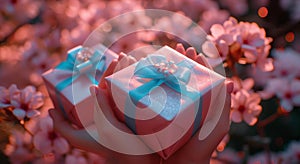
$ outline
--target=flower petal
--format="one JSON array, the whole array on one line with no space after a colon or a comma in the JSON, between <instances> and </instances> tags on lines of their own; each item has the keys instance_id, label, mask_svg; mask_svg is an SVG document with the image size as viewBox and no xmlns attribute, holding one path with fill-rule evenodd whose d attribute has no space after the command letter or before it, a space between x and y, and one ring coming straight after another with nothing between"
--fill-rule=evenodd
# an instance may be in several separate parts
<instances>
[{"instance_id":1,"label":"flower petal","mask_svg":"<svg viewBox=\"0 0 300 164\"><path fill-rule=\"evenodd\" d=\"M262 59L258 60L257 65L262 71L267 72L272 71L274 69L273 60L272 58L267 58L263 60Z\"/></svg>"},{"instance_id":2,"label":"flower petal","mask_svg":"<svg viewBox=\"0 0 300 164\"><path fill-rule=\"evenodd\" d=\"M210 30L212 35L217 38L224 34L225 32L225 31L222 25L218 24L214 24L214 26L213 24Z\"/></svg>"},{"instance_id":3,"label":"flower petal","mask_svg":"<svg viewBox=\"0 0 300 164\"><path fill-rule=\"evenodd\" d=\"M286 111L290 112L293 108L292 102L288 100L284 99L283 100L282 99L280 103L281 105Z\"/></svg>"},{"instance_id":4,"label":"flower petal","mask_svg":"<svg viewBox=\"0 0 300 164\"><path fill-rule=\"evenodd\" d=\"M246 52L245 50L244 55L247 59L248 64L249 63L252 63L256 61L257 57L256 55L251 52L247 51Z\"/></svg>"},{"instance_id":5,"label":"flower petal","mask_svg":"<svg viewBox=\"0 0 300 164\"><path fill-rule=\"evenodd\" d=\"M26 114L26 112L22 109L17 108L15 109L14 109L12 113L20 120L23 120L25 118Z\"/></svg>"},{"instance_id":6,"label":"flower petal","mask_svg":"<svg viewBox=\"0 0 300 164\"><path fill-rule=\"evenodd\" d=\"M236 110L232 110L231 113L231 120L234 122L238 123L242 121L242 117L241 113Z\"/></svg>"},{"instance_id":7,"label":"flower petal","mask_svg":"<svg viewBox=\"0 0 300 164\"><path fill-rule=\"evenodd\" d=\"M68 152L69 150L69 145L67 141L63 138L62 137L58 137L58 138L54 140L53 145L54 143L54 149L57 153L61 154L64 154Z\"/></svg>"},{"instance_id":8,"label":"flower petal","mask_svg":"<svg viewBox=\"0 0 300 164\"><path fill-rule=\"evenodd\" d=\"M40 151L45 154L52 152L52 149L51 142L48 138L48 133L46 132L40 131L36 133L33 139L33 143L36 149Z\"/></svg>"},{"instance_id":9,"label":"flower petal","mask_svg":"<svg viewBox=\"0 0 300 164\"><path fill-rule=\"evenodd\" d=\"M37 116L40 115L40 112L36 110L30 110L28 111L27 111L26 115L28 118L32 118Z\"/></svg>"},{"instance_id":10,"label":"flower petal","mask_svg":"<svg viewBox=\"0 0 300 164\"><path fill-rule=\"evenodd\" d=\"M292 98L293 103L297 106L300 106L300 94L295 96Z\"/></svg>"},{"instance_id":11,"label":"flower petal","mask_svg":"<svg viewBox=\"0 0 300 164\"><path fill-rule=\"evenodd\" d=\"M243 118L246 123L251 126L252 126L256 123L258 119L251 114L252 113L244 112L243 114Z\"/></svg>"},{"instance_id":12,"label":"flower petal","mask_svg":"<svg viewBox=\"0 0 300 164\"><path fill-rule=\"evenodd\" d=\"M217 58L219 57L219 53L217 49L216 50L216 46L212 43L213 42L207 41L206 42L202 44L202 49L205 55L211 58Z\"/></svg>"},{"instance_id":13,"label":"flower petal","mask_svg":"<svg viewBox=\"0 0 300 164\"><path fill-rule=\"evenodd\" d=\"M254 80L252 78L248 78L244 80L243 79L242 85L245 90L250 90L254 85Z\"/></svg>"},{"instance_id":14,"label":"flower petal","mask_svg":"<svg viewBox=\"0 0 300 164\"><path fill-rule=\"evenodd\" d=\"M65 159L65 164L76 164L77 162L77 158L73 155L67 155Z\"/></svg>"}]
</instances>

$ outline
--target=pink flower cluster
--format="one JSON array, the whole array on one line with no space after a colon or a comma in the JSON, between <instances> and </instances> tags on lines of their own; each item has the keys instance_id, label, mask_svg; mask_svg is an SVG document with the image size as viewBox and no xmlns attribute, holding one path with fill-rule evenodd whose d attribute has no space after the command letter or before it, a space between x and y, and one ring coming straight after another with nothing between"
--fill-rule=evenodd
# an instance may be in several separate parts
<instances>
[{"instance_id":1,"label":"pink flower cluster","mask_svg":"<svg viewBox=\"0 0 300 164\"><path fill-rule=\"evenodd\" d=\"M267 74L265 81L267 81L265 85L266 85L264 91L260 92L263 98L267 99L275 95L280 99L280 104L286 111L290 111L296 106L300 106L300 71L299 73L300 67L299 63L300 59L300 54L295 51L291 49L287 49L285 50L275 50L272 52L274 57L275 57L274 62L274 67L275 69L271 72Z\"/></svg>"},{"instance_id":2,"label":"pink flower cluster","mask_svg":"<svg viewBox=\"0 0 300 164\"><path fill-rule=\"evenodd\" d=\"M44 104L44 98L42 93L38 91L36 91L35 87L31 86L27 86L27 87L21 90L17 88L17 86L13 84L7 89L4 87L0 87L0 107L2 111L4 109L2 108L7 108L11 107L13 115L19 120L23 120L26 118L32 118L39 115L41 113L37 110Z\"/></svg>"},{"instance_id":3,"label":"pink flower cluster","mask_svg":"<svg viewBox=\"0 0 300 164\"><path fill-rule=\"evenodd\" d=\"M222 24L215 24L210 28L211 34L207 38L208 40L202 46L203 51L207 56L212 58L216 58L220 55L223 60L226 60L227 66L233 67L235 63L244 64L251 64L259 68L264 71L271 71L273 68L272 58L268 58L270 47L271 49L270 43L273 39L266 37L266 33L264 29L259 27L256 23L238 22L235 18L231 17ZM217 51L213 48L216 47Z\"/></svg>"},{"instance_id":4,"label":"pink flower cluster","mask_svg":"<svg viewBox=\"0 0 300 164\"><path fill-rule=\"evenodd\" d=\"M257 116L258 117L262 110L262 106L260 104L261 99L259 94L254 92L252 88L254 85L254 80L250 78L246 79L242 82L241 80L236 78L231 78L234 82L234 90L232 94L231 105L232 108L231 113L231 120L238 123L244 120L247 124L253 126L258 120Z\"/></svg>"}]
</instances>

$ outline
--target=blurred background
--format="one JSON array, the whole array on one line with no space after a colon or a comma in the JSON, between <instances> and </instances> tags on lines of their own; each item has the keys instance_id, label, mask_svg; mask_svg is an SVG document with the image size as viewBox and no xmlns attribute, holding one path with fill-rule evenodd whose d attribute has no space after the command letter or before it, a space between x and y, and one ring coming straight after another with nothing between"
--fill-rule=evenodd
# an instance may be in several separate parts
<instances>
[{"instance_id":1,"label":"blurred background","mask_svg":"<svg viewBox=\"0 0 300 164\"><path fill-rule=\"evenodd\" d=\"M42 73L54 67L66 58L68 50L78 45L82 45L92 31L111 18L127 12L145 9L163 9L184 15L203 28L208 35L206 44L199 43L200 49L197 53L205 56L209 61L215 58L214 53L219 53L222 58L222 65L226 68L227 76L235 82L235 88L232 97L231 128L229 133L219 145L212 158L211 163L300 163L300 25L300 0L151 0L147 1L137 0L116 0L110 1L102 0L66 0L62 1L38 0L0 0L0 132L0 163L71 163L75 161L80 161L84 163L103 163L101 156L73 148L69 145L65 146L63 151L57 152L54 147L46 151L40 149L35 136L41 132L40 126L42 118L49 118L47 111L52 105L41 76ZM175 49L177 43L182 43L186 50L189 46L176 37L166 33L144 31L125 36L109 48L117 53L123 52L127 53L141 46L154 44L167 45ZM125 28L144 27L154 24L146 15L129 18L122 23L131 26L119 26L117 31L121 31ZM185 23L179 19L173 18L158 18L155 25L161 27L170 32L178 30L176 25ZM58 137L47 136L43 139L51 142ZM191 24L184 24L187 30ZM55 134L50 130L48 134Z\"/></svg>"}]
</instances>

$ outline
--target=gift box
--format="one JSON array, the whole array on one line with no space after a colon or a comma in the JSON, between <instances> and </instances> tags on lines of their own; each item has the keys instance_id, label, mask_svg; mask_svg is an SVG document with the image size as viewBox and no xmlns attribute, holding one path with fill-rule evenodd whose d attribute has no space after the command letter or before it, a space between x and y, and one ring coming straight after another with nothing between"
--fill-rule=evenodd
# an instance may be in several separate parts
<instances>
[{"instance_id":1,"label":"gift box","mask_svg":"<svg viewBox=\"0 0 300 164\"><path fill-rule=\"evenodd\" d=\"M94 106L93 99L90 94L89 87L94 84L97 85L100 78L102 74L110 63L114 60L118 58L118 55L111 51L102 44L99 44L90 48L78 46L68 51L68 55L66 60L58 65L56 68L49 70L43 74L43 78L47 88L50 96L56 109L62 110L64 114L71 122L79 127L82 127L93 123L93 108Z\"/></svg>"},{"instance_id":2,"label":"gift box","mask_svg":"<svg viewBox=\"0 0 300 164\"><path fill-rule=\"evenodd\" d=\"M217 100L212 99L211 93L212 89L219 90L224 86L224 77L197 63L169 47L165 46L144 58L138 62L126 68L107 77L106 80L110 87L112 96L116 104L117 108L113 109L119 120L123 122L136 134L141 138L144 143L150 147L153 151L158 153L162 158L166 159L174 153L190 139L200 128L208 112L211 100L213 102Z\"/></svg>"}]
</instances>

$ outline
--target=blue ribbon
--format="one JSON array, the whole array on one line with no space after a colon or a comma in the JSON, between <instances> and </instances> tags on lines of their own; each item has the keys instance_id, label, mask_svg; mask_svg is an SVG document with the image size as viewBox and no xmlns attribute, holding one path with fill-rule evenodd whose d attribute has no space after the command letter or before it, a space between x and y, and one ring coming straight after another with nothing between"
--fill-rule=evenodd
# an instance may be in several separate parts
<instances>
[{"instance_id":1,"label":"blue ribbon","mask_svg":"<svg viewBox=\"0 0 300 164\"><path fill-rule=\"evenodd\" d=\"M142 85L130 91L129 90L129 95L135 104L136 103L149 93L153 89L164 83L169 87L182 94L194 100L200 97L199 106L196 105L194 110L196 114L194 118L194 125L192 135L196 133L200 125L202 117L202 102L201 93L192 90L187 88L187 85L190 79L191 75L191 70L193 70L194 64L184 60L178 63L173 63L167 60L165 56L152 54L148 56L138 62L134 72L134 76L144 79L147 79L151 81L146 82ZM129 116L134 116L136 107L127 99L125 106L125 122L134 133L137 134L136 128L135 119ZM164 70L160 69L161 63L165 63L161 66L168 66L175 65L175 70L170 72L171 68Z\"/></svg>"},{"instance_id":2,"label":"blue ribbon","mask_svg":"<svg viewBox=\"0 0 300 164\"><path fill-rule=\"evenodd\" d=\"M150 81L145 83L133 90L129 91L129 95L135 103L137 102L148 94L149 94L151 90L159 86L164 83L169 87L178 92L193 99L200 94L195 91L189 91L186 86L190 80L191 74L191 70L193 65L184 60L178 63L173 63L172 61L168 61L165 56L152 54L138 62L134 72L134 76L139 78L150 79Z\"/></svg>"},{"instance_id":3,"label":"blue ribbon","mask_svg":"<svg viewBox=\"0 0 300 164\"><path fill-rule=\"evenodd\" d=\"M79 77L83 75L84 75L94 84L98 85L98 82L96 78L95 80L95 74L97 71L102 72L105 70L105 63L106 57L98 51L94 49L94 52L92 52L88 49L81 46L78 46L68 51L68 55L66 60L58 65L55 69L70 71L72 72L72 76L69 77L62 81L56 85L56 90L61 91L71 84L73 82ZM92 53L91 56L84 61L79 61L77 58L80 53ZM86 54L81 54L84 55Z\"/></svg>"}]
</instances>

